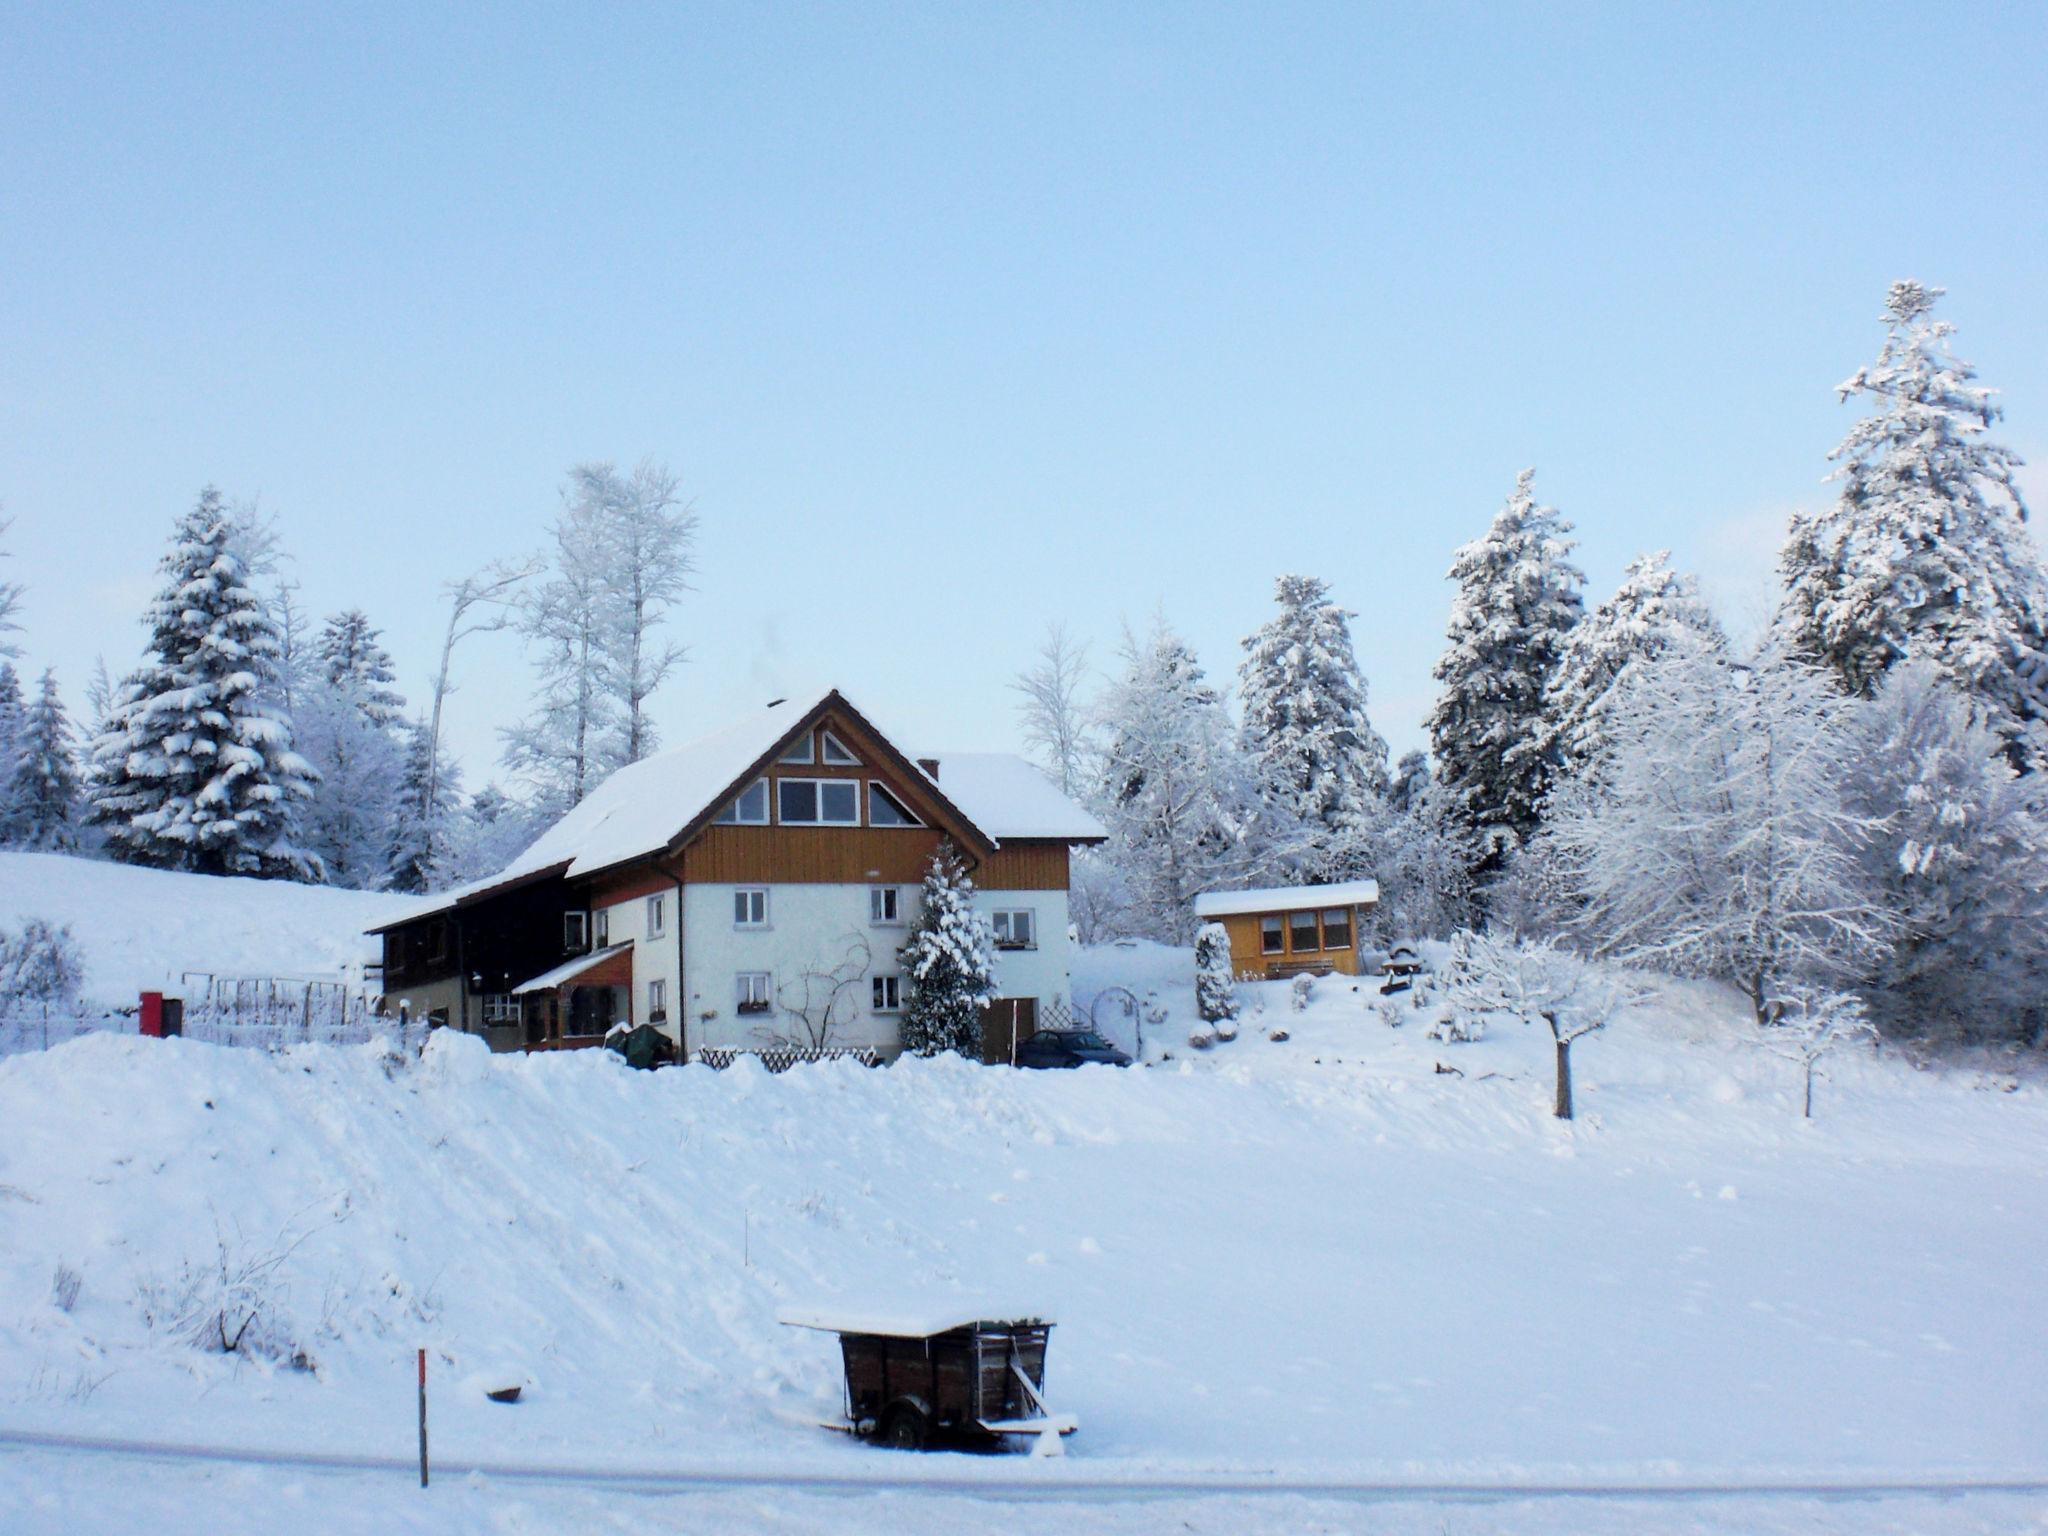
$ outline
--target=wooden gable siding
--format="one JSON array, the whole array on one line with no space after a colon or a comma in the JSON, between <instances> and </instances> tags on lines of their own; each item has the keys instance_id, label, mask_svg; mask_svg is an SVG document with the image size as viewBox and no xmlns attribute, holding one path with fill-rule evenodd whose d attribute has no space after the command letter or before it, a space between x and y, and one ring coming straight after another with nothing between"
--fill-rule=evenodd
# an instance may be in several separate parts
<instances>
[{"instance_id":1,"label":"wooden gable siding","mask_svg":"<svg viewBox=\"0 0 2048 1536\"><path fill-rule=\"evenodd\" d=\"M1044 840L1013 840L1005 843L973 873L976 886L991 890L1066 890L1069 885L1069 849L1064 842Z\"/></svg>"},{"instance_id":2,"label":"wooden gable siding","mask_svg":"<svg viewBox=\"0 0 2048 1536\"><path fill-rule=\"evenodd\" d=\"M565 986L584 987L611 986L625 989L630 1010L633 975L634 949L628 948L619 953L600 961L571 979Z\"/></svg>"},{"instance_id":3,"label":"wooden gable siding","mask_svg":"<svg viewBox=\"0 0 2048 1536\"><path fill-rule=\"evenodd\" d=\"M644 863L612 871L600 876L592 882L586 893L590 908L608 907L638 898L674 890L674 884L668 872L657 864Z\"/></svg>"},{"instance_id":4,"label":"wooden gable siding","mask_svg":"<svg viewBox=\"0 0 2048 1536\"><path fill-rule=\"evenodd\" d=\"M916 884L922 878L942 835L934 829L713 825L683 850L680 860L684 880L691 883L736 884L815 883L859 884L864 883Z\"/></svg>"}]
</instances>

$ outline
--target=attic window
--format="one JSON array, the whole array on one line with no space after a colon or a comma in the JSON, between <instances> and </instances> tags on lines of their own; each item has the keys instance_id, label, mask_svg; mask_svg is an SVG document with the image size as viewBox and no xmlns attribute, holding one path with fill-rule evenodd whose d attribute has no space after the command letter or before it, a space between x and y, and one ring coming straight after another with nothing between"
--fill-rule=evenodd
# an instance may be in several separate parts
<instances>
[{"instance_id":1,"label":"attic window","mask_svg":"<svg viewBox=\"0 0 2048 1536\"><path fill-rule=\"evenodd\" d=\"M830 730L822 732L820 759L824 764L844 766L859 766L859 761Z\"/></svg>"},{"instance_id":2,"label":"attic window","mask_svg":"<svg viewBox=\"0 0 2048 1536\"><path fill-rule=\"evenodd\" d=\"M871 782L869 786L869 825L879 827L920 827L924 825L888 788L878 782Z\"/></svg>"},{"instance_id":3,"label":"attic window","mask_svg":"<svg viewBox=\"0 0 2048 1536\"><path fill-rule=\"evenodd\" d=\"M721 810L714 819L719 824L765 825L769 822L768 805L768 788L766 779L757 779Z\"/></svg>"},{"instance_id":4,"label":"attic window","mask_svg":"<svg viewBox=\"0 0 2048 1536\"><path fill-rule=\"evenodd\" d=\"M809 779L783 778L777 781L778 819L782 824L856 826L861 824L857 782L841 779Z\"/></svg>"},{"instance_id":5,"label":"attic window","mask_svg":"<svg viewBox=\"0 0 2048 1536\"><path fill-rule=\"evenodd\" d=\"M814 763L814 744L812 734L807 731L800 739L792 743L778 759L779 763L797 765L808 765Z\"/></svg>"}]
</instances>

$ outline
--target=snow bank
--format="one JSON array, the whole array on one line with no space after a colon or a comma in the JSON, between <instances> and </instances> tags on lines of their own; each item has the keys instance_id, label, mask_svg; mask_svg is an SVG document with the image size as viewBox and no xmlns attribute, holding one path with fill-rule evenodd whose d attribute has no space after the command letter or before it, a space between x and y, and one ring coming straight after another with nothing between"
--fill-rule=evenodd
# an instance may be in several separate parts
<instances>
[{"instance_id":1,"label":"snow bank","mask_svg":"<svg viewBox=\"0 0 2048 1536\"><path fill-rule=\"evenodd\" d=\"M776 1324L785 1307L959 1306L1025 1294L1055 1315L1047 1396L1088 1427L1071 1445L1067 1472L1519 1478L2041 1474L2038 1280L2048 1228L2048 1096L2028 1080L1918 1071L1892 1059L1843 1061L1804 1124L1791 1069L1756 1049L1728 998L1698 987L1577 1047L1581 1121L1549 1118L1549 1039L1509 1025L1457 1046L1381 1022L1364 990L1333 980L1297 1015L1280 987L1247 987L1243 1038L1156 1068L1025 1074L950 1061L634 1073L608 1052L493 1057L444 1035L420 1062L396 1067L375 1047L252 1052L108 1035L0 1063L0 1426L404 1456L412 1441L412 1350L430 1349L438 1457L867 1470L877 1455L817 1429L839 1402L832 1341ZM275 1350L253 1359L198 1347L144 1305L254 1267ZM1139 949L1083 957L1096 986L1127 973L1184 1024L1192 1015L1188 952ZM941 1458L958 1476L1011 1475L1012 1462ZM60 1264L83 1277L69 1311L53 1297ZM527 1389L513 1408L482 1395L510 1379ZM1282 1018L1294 1037L1275 1045L1259 1026Z\"/></svg>"},{"instance_id":2,"label":"snow bank","mask_svg":"<svg viewBox=\"0 0 2048 1536\"><path fill-rule=\"evenodd\" d=\"M378 958L378 947L362 930L405 908L411 898L268 881L183 874L53 854L0 852L0 925L11 927L30 916L69 926L83 948L86 968L85 998L105 1006L132 1006L141 990L176 989L181 972L196 971L238 976L360 980L362 963Z\"/></svg>"}]
</instances>

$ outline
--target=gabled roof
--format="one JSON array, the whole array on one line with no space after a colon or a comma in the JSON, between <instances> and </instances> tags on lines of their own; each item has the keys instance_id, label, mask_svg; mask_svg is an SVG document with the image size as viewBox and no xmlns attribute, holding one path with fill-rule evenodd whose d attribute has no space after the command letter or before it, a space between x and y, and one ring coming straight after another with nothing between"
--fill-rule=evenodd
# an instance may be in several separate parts
<instances>
[{"instance_id":1,"label":"gabled roof","mask_svg":"<svg viewBox=\"0 0 2048 1536\"><path fill-rule=\"evenodd\" d=\"M1365 879L1345 883L1239 891L1206 892L1197 896L1194 903L1195 915L1205 918L1220 916L1294 911L1325 907L1377 904L1379 894L1376 880Z\"/></svg>"},{"instance_id":2,"label":"gabled roof","mask_svg":"<svg viewBox=\"0 0 2048 1536\"><path fill-rule=\"evenodd\" d=\"M974 821L999 839L1045 839L1072 842L1100 842L1108 832L1095 818L1063 794L1040 769L1019 755L995 753L939 753L922 755L938 761L938 784Z\"/></svg>"},{"instance_id":3,"label":"gabled roof","mask_svg":"<svg viewBox=\"0 0 2048 1536\"><path fill-rule=\"evenodd\" d=\"M945 811L974 853L993 852L998 839L910 760L835 688L807 696L776 701L715 732L615 771L498 874L429 897L370 931L383 932L547 876L578 879L679 846L708 824L729 797L772 763L789 742L829 710L844 715L881 746L895 770Z\"/></svg>"}]
</instances>

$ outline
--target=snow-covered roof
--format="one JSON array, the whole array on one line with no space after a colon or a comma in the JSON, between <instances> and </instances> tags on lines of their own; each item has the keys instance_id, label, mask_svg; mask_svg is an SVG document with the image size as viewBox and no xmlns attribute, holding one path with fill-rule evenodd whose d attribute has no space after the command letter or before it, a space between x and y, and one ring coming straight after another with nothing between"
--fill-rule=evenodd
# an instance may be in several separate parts
<instances>
[{"instance_id":1,"label":"snow-covered roof","mask_svg":"<svg viewBox=\"0 0 2048 1536\"><path fill-rule=\"evenodd\" d=\"M1340 883L1239 891L1204 892L1196 897L1194 907L1196 915L1203 918L1256 913L1280 912L1327 907L1377 904L1379 894L1376 880L1365 879Z\"/></svg>"},{"instance_id":2,"label":"snow-covered roof","mask_svg":"<svg viewBox=\"0 0 2048 1536\"><path fill-rule=\"evenodd\" d=\"M632 949L632 941L622 943L581 955L511 989L514 995L551 989L565 983L602 962Z\"/></svg>"},{"instance_id":3,"label":"snow-covered roof","mask_svg":"<svg viewBox=\"0 0 2048 1536\"><path fill-rule=\"evenodd\" d=\"M900 1338L924 1338L984 1323L995 1323L1008 1327L1053 1325L1053 1316L1042 1309L1018 1309L984 1305L978 1307L956 1301L941 1301L891 1309L871 1309L837 1303L785 1307L778 1312L777 1321L785 1325L830 1332Z\"/></svg>"},{"instance_id":4,"label":"snow-covered roof","mask_svg":"<svg viewBox=\"0 0 2048 1536\"><path fill-rule=\"evenodd\" d=\"M1106 831L1094 817L1064 795L1041 770L1020 756L1000 753L924 753L917 754L920 759L935 759L939 766L937 785L975 823L998 840L1036 838L1085 841L1104 839Z\"/></svg>"}]
</instances>

